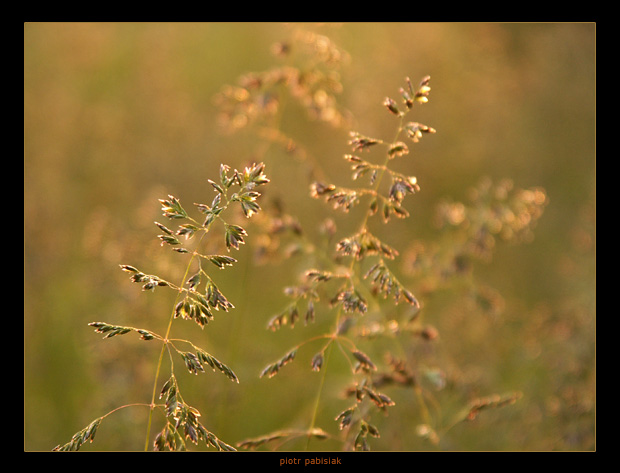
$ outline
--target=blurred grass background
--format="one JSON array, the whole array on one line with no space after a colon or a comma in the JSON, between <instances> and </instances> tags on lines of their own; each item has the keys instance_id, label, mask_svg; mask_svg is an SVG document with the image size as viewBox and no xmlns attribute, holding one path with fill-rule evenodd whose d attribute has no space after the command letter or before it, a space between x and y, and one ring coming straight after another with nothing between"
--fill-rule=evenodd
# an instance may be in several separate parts
<instances>
[{"instance_id":1,"label":"blurred grass background","mask_svg":"<svg viewBox=\"0 0 620 473\"><path fill-rule=\"evenodd\" d=\"M97 320L163 332L174 296L164 291L144 295L117 267L126 263L173 280L179 269L159 246L153 221L162 219L157 199L173 194L185 202L210 202L213 193L205 179L215 176L221 162L240 168L253 158L257 142L247 135L227 136L218 131L213 95L246 72L266 70L275 63L269 47L289 36L292 25L273 23L28 23L24 25L24 269L24 450L49 450L102 414L125 403L149 402L159 346L128 335L104 341L86 323ZM339 101L355 116L354 130L373 136L392 136L394 123L381 105L385 95L395 97L407 75L416 83L427 73L432 76L430 102L419 110L414 118L437 129L437 134L424 139L410 159L423 191L405 203L412 216L391 235L393 247L403 248L415 238L434 238L433 207L444 196L462 201L482 176L513 179L517 187L544 186L550 201L529 245L498 245L492 264L477 268L479 278L492 284L505 298L505 313L497 320L451 320L448 310L436 321L445 355L479 381L481 395L514 390L525 394L518 403L453 428L442 447L459 450L594 450L595 446L595 24L495 23L346 23L304 26L326 35L350 54L351 63L340 71L344 89ZM181 381L185 398L202 411L204 424L229 444L290 426L306 427L318 378L308 367L303 354L298 367L269 380L257 378L261 370L306 336L302 333L265 331L267 320L285 304L281 288L296 282L297 262L253 266L250 243L238 252L239 265L214 275L236 310L220 316L202 332L186 326L188 337L230 365L242 381L236 386L220 375L186 376ZM282 126L305 145L326 172L342 185L350 182L342 154L349 152L347 130L335 130L293 113ZM332 211L307 196L307 177L301 167L276 150L266 159L274 193L277 186L289 212L299 217L304 228L311 229ZM83 449L136 450L143 448L147 408L123 409L102 424L95 443ZM379 448L408 450L430 448L413 435L416 414L400 415L398 435L380 439ZM320 411L319 425L331 428L337 407ZM446 394L441 403L462 403Z\"/></svg>"}]
</instances>

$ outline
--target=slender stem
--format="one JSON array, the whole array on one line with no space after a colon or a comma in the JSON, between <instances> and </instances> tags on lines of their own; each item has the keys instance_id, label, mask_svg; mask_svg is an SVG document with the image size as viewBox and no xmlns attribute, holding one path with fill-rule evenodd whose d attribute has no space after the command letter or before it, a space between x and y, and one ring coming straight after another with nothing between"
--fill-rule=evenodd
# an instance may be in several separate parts
<instances>
[{"instance_id":1,"label":"slender stem","mask_svg":"<svg viewBox=\"0 0 620 473\"><path fill-rule=\"evenodd\" d=\"M311 420L309 432L314 429L323 390L327 370L327 366L331 352L332 346L330 342L327 352L324 364L322 368L323 374L322 374ZM378 175L371 193L378 194L378 190L386 170L389 171L388 166L390 159L389 154L382 165L377 167L380 171ZM373 213L369 207L361 223L359 232L363 232L367 229L368 221ZM339 308L337 313L333 337L334 341L337 337L337 333L343 308ZM395 136L391 143L395 143L402 130L402 126L404 118L404 114L400 116L400 121ZM349 267L349 273L353 272L356 261L353 257ZM309 435L305 450L308 450L310 439ZM425 405L423 411L427 413Z\"/></svg>"},{"instance_id":2,"label":"slender stem","mask_svg":"<svg viewBox=\"0 0 620 473\"><path fill-rule=\"evenodd\" d=\"M145 444L145 451L148 451L150 440L150 435L153 411L155 407L155 401L156 397L160 372L164 355L167 345L169 342L169 337L175 313L174 307L175 308L183 291L183 287L187 279L196 254L194 253L191 257L180 285L179 291L175 299L171 316L170 316L164 339L157 366L153 388L149 415L147 424L147 428ZM206 230L201 236L197 246L198 246L206 234Z\"/></svg>"},{"instance_id":3,"label":"slender stem","mask_svg":"<svg viewBox=\"0 0 620 473\"><path fill-rule=\"evenodd\" d=\"M314 407L309 430L308 431L308 436L306 446L306 451L308 450L311 438L310 433L313 431L318 413L319 406L327 371L327 366L329 362L330 356L332 349L332 343L330 343L326 350L326 354L324 364L322 368L322 373L318 391Z\"/></svg>"},{"instance_id":4,"label":"slender stem","mask_svg":"<svg viewBox=\"0 0 620 473\"><path fill-rule=\"evenodd\" d=\"M432 424L432 420L428 409L425 402L423 392L419 385L415 385L414 388L415 394L420 405L422 418L425 423L430 426Z\"/></svg>"},{"instance_id":5,"label":"slender stem","mask_svg":"<svg viewBox=\"0 0 620 473\"><path fill-rule=\"evenodd\" d=\"M130 403L132 404L128 404L117 407L100 417L100 419L103 419L120 410L123 409L130 407L142 406L147 407L151 407L151 405L146 403Z\"/></svg>"}]
</instances>

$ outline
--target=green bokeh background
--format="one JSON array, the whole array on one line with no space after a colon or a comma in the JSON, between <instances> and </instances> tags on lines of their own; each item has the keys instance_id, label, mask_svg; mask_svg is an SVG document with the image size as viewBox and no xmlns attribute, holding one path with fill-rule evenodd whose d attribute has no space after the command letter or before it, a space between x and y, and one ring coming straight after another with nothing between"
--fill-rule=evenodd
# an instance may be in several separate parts
<instances>
[{"instance_id":1,"label":"green bokeh background","mask_svg":"<svg viewBox=\"0 0 620 473\"><path fill-rule=\"evenodd\" d=\"M205 180L217 174L221 161L238 168L252 160L257 141L248 135L227 136L219 131L213 96L226 84L233 84L242 73L264 70L277 63L269 49L299 25L326 35L350 54L351 62L340 70L344 90L338 100L355 116L355 129L371 136L392 136L394 124L382 105L385 95L396 97L405 77L432 76L431 100L416 118L438 130L419 144L411 170L418 178L423 191L406 202L413 217L397 225L390 244L403 249L415 238L433 238L432 208L443 196L462 200L481 177L511 178L518 187L545 187L550 202L535 231L536 239L525 245L498 245L493 262L478 269L479 278L492 284L506 299L505 312L498 320L461 322L456 331L446 310L436 322L446 355L480 377L480 395L520 390L525 396L514 406L494 411L453 429L441 447L450 450L591 450L595 448L595 23L362 23L290 25L275 23L25 23L24 28L24 271L24 450L50 450L97 417L124 403L149 402L159 347L130 335L103 341L86 323L97 320L164 331L173 297L164 291L144 295L117 267L122 262L173 279L180 270L158 244L153 220L162 220L157 199L173 194L185 202L209 202L213 192ZM294 282L303 265L295 260L254 267L249 243L238 252L239 265L215 275L236 310L220 316L202 332L186 326L187 336L229 364L242 381L236 386L220 375L182 376L184 397L202 411L204 424L229 443L292 426L307 427L319 377L308 369L305 354L297 367L270 380L257 378L262 368L304 338L303 327L274 333L264 330L268 319L285 304L281 288ZM264 158L275 190L310 233L325 216L342 217L308 195L308 180L304 168L276 149ZM293 106L282 127L303 144L338 183L348 184L346 131L310 121ZM146 428L146 408L123 409L102 423L96 442L83 449L142 450ZM416 412L395 416L400 427L377 442L378 449L426 450L432 448L415 436ZM320 410L319 425L330 430L340 402ZM464 405L468 399L445 397L444 405ZM331 444L315 444L313 448L338 448Z\"/></svg>"}]
</instances>

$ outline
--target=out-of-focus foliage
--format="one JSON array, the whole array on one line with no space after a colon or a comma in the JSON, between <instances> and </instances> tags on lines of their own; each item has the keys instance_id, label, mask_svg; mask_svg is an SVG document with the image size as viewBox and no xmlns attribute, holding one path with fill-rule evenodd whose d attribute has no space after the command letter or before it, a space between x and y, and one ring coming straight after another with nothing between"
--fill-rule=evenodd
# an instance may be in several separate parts
<instances>
[{"instance_id":1,"label":"out-of-focus foliage","mask_svg":"<svg viewBox=\"0 0 620 473\"><path fill-rule=\"evenodd\" d=\"M26 450L49 450L119 404L149 401L159 348L120 336L103 343L87 324L95 320L113 320L120 326L139 326L161 333L168 319L161 309L172 303L163 291L145 296L118 271L118 264L129 261L149 272L180 280L182 269L162 249L152 222L161 218L157 201L169 194L183 195L186 202L199 202L213 192L205 177L217 174L221 161L242 168L258 153L256 135L241 130L233 135L224 133L216 97L240 77L281 64L273 48L290 38L297 26L326 35L347 54L329 76L333 95L313 94L316 115L307 115L308 105L291 97L279 124L283 135L293 137L304 149L272 147L264 158L274 190L267 192L261 207L274 206L299 220L279 222L288 229L303 228L316 240L324 236L330 209L310 196L309 187L317 168L332 178L350 175L350 164L342 159L351 128L375 137L393 134L393 123L383 104L384 97L400 87L405 77L433 76L432 106L421 107L417 119L438 129L433 139L423 138L399 165L403 174L415 174L422 190L408 200L409 219L394 222L388 243L402 252L402 273L440 335L431 352L423 353L427 385L436 387L436 395L427 401L432 414L448 422L470 414L471 421L457 423L441 437L441 448L451 450L590 450L595 448L595 35L595 24L461 24L371 23L290 25L263 23L28 23L24 25L24 112L25 124L24 201L25 256L24 339L24 421ZM258 378L262 369L291 346L287 326L275 334L266 328L270 318L282 308L282 291L305 267L295 256L300 249L280 246L275 233L269 241L249 241L239 249L239 264L218 274L217 282L237 310L209 324L200 343L234 367L239 385L214 375L208 389L191 375L182 380L210 427L230 444L287 427L305 429L320 375L307 370L290 370L271 379ZM430 246L440 249L443 238L466 238L465 219L476 222L476 200L492 181L505 188L544 189L548 200L542 219L522 244L503 243L498 232L491 257L468 260L478 291L472 293L469 273L442 286L441 277L416 279L415 257ZM430 449L415 400L395 397L390 417L392 435L373 440L373 449L413 450ZM98 426L96 443L87 448L128 450L143 448L147 410L125 410ZM479 409L503 401L486 395L519 391L519 401L501 409ZM319 412L318 427L333 423L332 409ZM315 440L313 448L339 448L328 440ZM258 248L263 252L263 264L251 264ZM345 385L325 394L336 400Z\"/></svg>"}]
</instances>

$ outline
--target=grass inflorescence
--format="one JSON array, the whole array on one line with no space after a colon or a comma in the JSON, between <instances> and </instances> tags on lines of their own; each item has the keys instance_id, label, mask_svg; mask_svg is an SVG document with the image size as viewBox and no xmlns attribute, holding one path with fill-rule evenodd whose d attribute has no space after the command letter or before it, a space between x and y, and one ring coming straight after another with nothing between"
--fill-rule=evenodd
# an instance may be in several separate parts
<instances>
[{"instance_id":1,"label":"grass inflorescence","mask_svg":"<svg viewBox=\"0 0 620 473\"><path fill-rule=\"evenodd\" d=\"M221 165L219 181L207 180L217 193L209 205L200 203L194 205L201 217L193 218L174 195L160 200L162 214L172 222L167 225L158 222L154 223L162 233L158 235L161 245L169 247L175 252L189 257L183 279L178 285L156 275L148 274L131 265L121 264L120 269L130 274L130 281L141 285L143 291L154 291L158 288L167 288L173 290L176 296L165 333L161 334L145 329L117 325L105 322L93 322L89 324L106 339L136 331L142 340L149 341L157 340L162 346L154 381L151 403L132 404L117 408L92 422L84 429L76 433L68 443L55 447L56 451L77 451L87 441L92 442L102 420L122 408L137 406L145 406L149 408L145 446L145 450L151 448L151 433L154 412L160 413L164 420L163 426L156 435L152 445L153 450L186 450L189 442L196 444L202 442L221 451L234 451L234 447L220 439L202 424L200 411L184 400L175 372L174 355L178 356L190 374L204 373L208 367L236 383L240 380L231 368L215 356L188 340L171 338L173 321L178 319L193 321L203 330L219 311L227 312L235 308L218 287L210 274L211 268L220 270L235 264L237 260L229 255L213 254L206 255L199 252L203 238L217 235L212 228L216 222L221 225L226 250L238 250L240 244L244 244L248 233L241 225L226 221L227 215L237 204L248 219L261 209L257 201L261 194L255 189L269 182L264 172L264 163L250 165L242 171L233 170L228 165ZM163 361L167 352L170 364L170 374L162 385ZM196 245L190 246L190 240L196 241Z\"/></svg>"},{"instance_id":2,"label":"grass inflorescence","mask_svg":"<svg viewBox=\"0 0 620 473\"><path fill-rule=\"evenodd\" d=\"M345 154L344 159L351 164L352 180L363 183L356 187L345 187L321 181L312 182L309 192L312 198L322 199L334 209L347 213L355 206L366 206L356 231L338 240L330 259L323 258L324 267L307 268L303 284L287 288L286 293L295 300L286 310L272 318L267 325L269 329L276 330L285 325L293 326L302 312L306 323L314 321L320 305L322 312L329 313L332 308L336 308L331 332L317 338L323 343L311 358L311 369L316 372L326 370L331 351L335 345L350 366L352 376L349 392L353 403L333 416L339 430L347 432L343 443L355 449L369 450L369 438L380 436L379 430L371 421L371 410L383 411L396 404L377 381L378 365L361 347L362 340L355 334L366 331L370 324L385 323L381 306L389 296L389 304L405 304L411 310L418 311L421 305L413 292L402 283L391 267L399 252L371 231L371 218L378 217L385 225L393 218L405 218L410 215L404 206L405 198L420 191L417 177L392 170L390 163L409 154L409 147L418 142L423 135L436 133L433 127L406 120L414 105L428 102L430 79L427 75L415 87L407 77L405 86L399 90L402 102L401 109L395 100L387 98L384 103L391 114L397 117L396 134L390 141L352 131L348 142L353 154ZM260 376L273 377L286 365L293 361L297 352L309 342L302 342L264 369ZM308 440L314 430L321 394L320 389L308 431ZM366 158L366 152L372 151L383 155L374 161ZM256 446L255 442L247 441L239 444L245 448ZM363 318L370 310L372 314L367 325Z\"/></svg>"}]
</instances>

